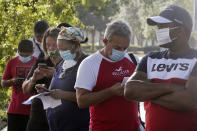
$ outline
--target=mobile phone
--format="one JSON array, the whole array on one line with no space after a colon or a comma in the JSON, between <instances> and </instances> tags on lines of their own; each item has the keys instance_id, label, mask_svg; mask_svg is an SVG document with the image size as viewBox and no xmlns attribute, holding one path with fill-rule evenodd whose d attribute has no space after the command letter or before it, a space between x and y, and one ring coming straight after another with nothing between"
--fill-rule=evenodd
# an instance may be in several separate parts
<instances>
[{"instance_id":1,"label":"mobile phone","mask_svg":"<svg viewBox=\"0 0 197 131\"><path fill-rule=\"evenodd\" d=\"M38 63L38 67L41 68L47 68L47 64L45 63Z\"/></svg>"},{"instance_id":2,"label":"mobile phone","mask_svg":"<svg viewBox=\"0 0 197 131\"><path fill-rule=\"evenodd\" d=\"M25 79L26 78L18 77L17 78L18 81L22 81L22 83Z\"/></svg>"},{"instance_id":3,"label":"mobile phone","mask_svg":"<svg viewBox=\"0 0 197 131\"><path fill-rule=\"evenodd\" d=\"M18 77L17 79L20 80L24 80L25 78Z\"/></svg>"},{"instance_id":4,"label":"mobile phone","mask_svg":"<svg viewBox=\"0 0 197 131\"><path fill-rule=\"evenodd\" d=\"M49 89L45 88L46 87L40 86L43 84L38 84L34 87L39 87L37 88L42 89L47 92L50 92Z\"/></svg>"},{"instance_id":5,"label":"mobile phone","mask_svg":"<svg viewBox=\"0 0 197 131\"><path fill-rule=\"evenodd\" d=\"M38 87L40 88L47 92L50 92L47 88L43 87Z\"/></svg>"}]
</instances>

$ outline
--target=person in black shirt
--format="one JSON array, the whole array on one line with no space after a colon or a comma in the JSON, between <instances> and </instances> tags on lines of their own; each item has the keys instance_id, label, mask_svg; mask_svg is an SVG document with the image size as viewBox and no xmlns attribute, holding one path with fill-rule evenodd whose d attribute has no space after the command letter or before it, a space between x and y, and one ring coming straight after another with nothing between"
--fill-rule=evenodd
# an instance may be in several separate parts
<instances>
[{"instance_id":1,"label":"person in black shirt","mask_svg":"<svg viewBox=\"0 0 197 131\"><path fill-rule=\"evenodd\" d=\"M40 55L34 66L32 68L27 78L23 84L23 86L22 86L24 94L36 94L35 85L38 84L45 84L45 87L48 88L50 84L53 74L55 69L54 68L58 62L59 63L62 60L57 50L57 45L56 43L58 34L60 30L59 28L49 28L45 33L43 37L43 49L44 53L40 54ZM31 107L30 118L27 127L27 131L47 131L49 130L48 123L46 117L46 113L43 107L41 100L37 98L33 99ZM46 67L45 68L39 67L37 66L41 63L45 63L46 65Z\"/></svg>"}]
</instances>

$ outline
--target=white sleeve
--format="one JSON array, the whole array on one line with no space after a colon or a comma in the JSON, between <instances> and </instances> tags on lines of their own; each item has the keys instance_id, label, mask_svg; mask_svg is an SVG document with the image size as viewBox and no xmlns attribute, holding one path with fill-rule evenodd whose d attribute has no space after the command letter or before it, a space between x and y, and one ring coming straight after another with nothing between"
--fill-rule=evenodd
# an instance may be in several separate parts
<instances>
[{"instance_id":1,"label":"white sleeve","mask_svg":"<svg viewBox=\"0 0 197 131\"><path fill-rule=\"evenodd\" d=\"M93 65L92 66L86 58L85 60L83 60L78 69L76 80L75 85L74 87L77 88L82 88L87 90L92 91L94 87L96 84L97 79L94 71L92 67Z\"/></svg>"}]
</instances>

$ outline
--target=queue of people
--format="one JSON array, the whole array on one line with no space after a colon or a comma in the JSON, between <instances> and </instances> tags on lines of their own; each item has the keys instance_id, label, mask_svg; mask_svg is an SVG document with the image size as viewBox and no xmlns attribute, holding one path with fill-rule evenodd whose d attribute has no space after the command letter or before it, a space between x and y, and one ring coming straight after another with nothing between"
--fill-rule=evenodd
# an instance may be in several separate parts
<instances>
[{"instance_id":1,"label":"queue of people","mask_svg":"<svg viewBox=\"0 0 197 131\"><path fill-rule=\"evenodd\" d=\"M136 55L127 52L131 39L131 30L129 25L120 19L107 25L103 39L104 47L93 54L89 55L82 51L81 44L86 43L88 39L82 29L63 23L56 27L49 27L47 23L43 21L36 22L34 27L40 26L40 28L34 28L35 36L34 40L40 42L34 42L39 46L40 53L34 57L35 51L33 47L33 42L29 40L23 40L19 43L18 50L18 55L14 58L8 61L1 83L3 87L8 87L12 86L12 96L8 110L8 131L145 131L197 131L197 106L196 102L197 84L197 51L190 48L188 43L192 29L192 19L189 13L182 7L171 5L165 9L157 16L151 17L147 19L147 24L151 26L157 26L156 35L159 46L165 48L165 51L157 52L152 52L148 54L140 60ZM60 99L62 104L56 107L44 110L42 102L39 98L33 98L31 106L21 104L31 96L48 90L50 96L55 99ZM138 107L138 102L144 102L146 111L145 130L139 118ZM128 78L125 84L122 80ZM42 42L40 45L36 43Z\"/></svg>"}]
</instances>

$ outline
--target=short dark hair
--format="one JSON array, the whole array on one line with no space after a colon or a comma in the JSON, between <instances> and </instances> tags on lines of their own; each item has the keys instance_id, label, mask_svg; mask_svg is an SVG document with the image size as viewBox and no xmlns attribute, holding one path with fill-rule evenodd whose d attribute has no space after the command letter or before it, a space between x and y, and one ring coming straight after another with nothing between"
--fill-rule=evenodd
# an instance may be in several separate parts
<instances>
[{"instance_id":1,"label":"short dark hair","mask_svg":"<svg viewBox=\"0 0 197 131\"><path fill-rule=\"evenodd\" d=\"M25 39L26 40L21 40L18 46L18 51L21 52L25 53L29 53L33 52L33 45L32 41Z\"/></svg>"},{"instance_id":2,"label":"short dark hair","mask_svg":"<svg viewBox=\"0 0 197 131\"><path fill-rule=\"evenodd\" d=\"M34 34L43 35L44 33L49 27L48 23L46 21L40 20L41 21L36 21L34 25Z\"/></svg>"},{"instance_id":3,"label":"short dark hair","mask_svg":"<svg viewBox=\"0 0 197 131\"><path fill-rule=\"evenodd\" d=\"M60 23L57 27L57 28L61 28L62 26L65 27L72 27L70 24L66 23Z\"/></svg>"}]
</instances>

